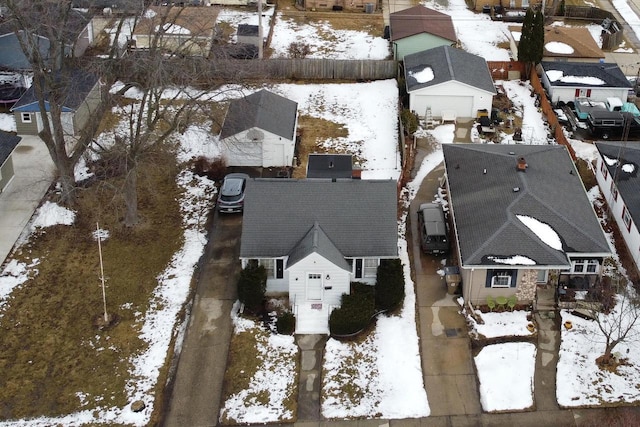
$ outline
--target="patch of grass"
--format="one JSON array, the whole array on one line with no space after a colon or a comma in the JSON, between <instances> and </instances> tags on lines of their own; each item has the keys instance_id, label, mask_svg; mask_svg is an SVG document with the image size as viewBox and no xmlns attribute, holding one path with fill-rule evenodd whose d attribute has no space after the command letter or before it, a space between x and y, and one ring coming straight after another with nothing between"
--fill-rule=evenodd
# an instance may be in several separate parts
<instances>
[{"instance_id":1,"label":"patch of grass","mask_svg":"<svg viewBox=\"0 0 640 427\"><path fill-rule=\"evenodd\" d=\"M364 32L374 37L382 37L384 30L384 22L382 14L349 13L319 12L304 15L296 11L290 11L284 10L282 13L282 19L294 21L298 26L307 25L311 25L318 28L320 33L329 37L325 40L331 40L334 38L330 30L324 31L320 29L328 23L332 30L348 30Z\"/></svg>"},{"instance_id":2,"label":"patch of grass","mask_svg":"<svg viewBox=\"0 0 640 427\"><path fill-rule=\"evenodd\" d=\"M257 351L257 335L264 332L258 328L254 328L240 333L234 334L231 339L228 356L228 360L223 383L223 396L228 397L249 388L250 381L258 370L259 362Z\"/></svg>"},{"instance_id":3,"label":"patch of grass","mask_svg":"<svg viewBox=\"0 0 640 427\"><path fill-rule=\"evenodd\" d=\"M304 178L306 175L306 168L309 154L316 153L324 153L329 151L320 144L324 140L333 138L348 137L348 130L344 125L329 121L325 119L302 115L299 118L299 128L302 132L298 149L298 158L301 165L293 170L293 178Z\"/></svg>"},{"instance_id":4,"label":"patch of grass","mask_svg":"<svg viewBox=\"0 0 640 427\"><path fill-rule=\"evenodd\" d=\"M74 226L56 226L45 229L27 243L16 258L28 263L38 259L37 274L11 294L0 319L0 372L0 419L63 415L81 409L126 405L125 385L130 376L130 359L145 350L146 344L138 338L142 317L149 307L152 292L157 285L156 276L165 269L173 254L182 244L181 217L178 204L179 190L175 183L175 168L169 167L173 158L170 153L158 153L154 161L163 161L163 167L142 168L139 178L140 190L139 207L143 222L136 229L125 229L120 222L123 213L119 198L108 189L121 185L116 179L109 183L114 187L95 184L80 192L76 206L77 216ZM107 311L120 319L116 325L101 331L93 327L94 316L102 314L102 295L100 285L97 243L92 236L98 220L101 228L110 230L110 237L102 243L106 281Z\"/></svg>"},{"instance_id":5,"label":"patch of grass","mask_svg":"<svg viewBox=\"0 0 640 427\"><path fill-rule=\"evenodd\" d=\"M251 384L257 373L261 372L268 376L278 377L292 374L291 383L287 385L286 395L278 406L284 409L280 415L280 422L291 422L295 420L297 411L298 378L300 366L298 350L291 352L283 350L269 343L271 332L259 327L253 327L244 331L234 334L231 339L223 385L223 403L242 393L243 401L248 409L258 405L268 409L272 404L269 388L269 384L262 384L264 379L257 378L258 385ZM230 413L223 407L220 421L222 425L235 425L244 423L243 419L232 419Z\"/></svg>"}]
</instances>

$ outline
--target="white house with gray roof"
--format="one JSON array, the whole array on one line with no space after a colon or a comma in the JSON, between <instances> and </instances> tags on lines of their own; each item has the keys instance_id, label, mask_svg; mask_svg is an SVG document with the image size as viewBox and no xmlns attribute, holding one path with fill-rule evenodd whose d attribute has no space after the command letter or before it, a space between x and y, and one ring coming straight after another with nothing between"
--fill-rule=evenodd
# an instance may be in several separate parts
<instances>
[{"instance_id":1,"label":"white house with gray roof","mask_svg":"<svg viewBox=\"0 0 640 427\"><path fill-rule=\"evenodd\" d=\"M640 265L640 232L638 228L640 221L640 178L637 171L640 166L640 148L637 143L619 142L596 142L596 147L601 157L597 158L596 173L596 178L601 191L609 208L610 213L614 217L624 241L638 269Z\"/></svg>"},{"instance_id":2,"label":"white house with gray roof","mask_svg":"<svg viewBox=\"0 0 640 427\"><path fill-rule=\"evenodd\" d=\"M489 68L484 58L478 56L450 46L441 46L404 56L404 72L410 107L420 118L425 117L427 109L431 110L432 117L437 118L452 116L458 118L476 118L478 110L484 110L491 111L493 97L496 92Z\"/></svg>"},{"instance_id":3,"label":"white house with gray roof","mask_svg":"<svg viewBox=\"0 0 640 427\"><path fill-rule=\"evenodd\" d=\"M633 87L617 64L594 62L589 63L577 62L542 62L538 65L541 76L541 82L547 91L552 102L572 102L579 97L587 97L594 101L605 101L609 98L615 97L627 102L628 91Z\"/></svg>"},{"instance_id":4,"label":"white house with gray roof","mask_svg":"<svg viewBox=\"0 0 640 427\"><path fill-rule=\"evenodd\" d=\"M357 281L374 285L380 260L398 258L397 237L397 184L395 180L314 179L306 180L282 179L252 179L247 182L245 197L240 254L243 267L253 260L265 266L268 274L267 294L287 294L292 310L296 316L296 333L328 333L328 321L331 310L340 306L342 294L350 294L350 282Z\"/></svg>"},{"instance_id":5,"label":"white house with gray roof","mask_svg":"<svg viewBox=\"0 0 640 427\"><path fill-rule=\"evenodd\" d=\"M221 149L228 166L277 167L285 167L292 166L294 157L298 116L297 103L264 89L245 97L231 101L219 136Z\"/></svg>"},{"instance_id":6,"label":"white house with gray roof","mask_svg":"<svg viewBox=\"0 0 640 427\"><path fill-rule=\"evenodd\" d=\"M603 258L611 256L611 250L573 162L564 146L556 145L498 145L444 144L443 149L449 196L449 204L457 245L457 260L461 271L464 300L473 304L485 304L487 297L516 297L520 303L530 303L535 299L537 284L548 284L563 288L587 289L600 279Z\"/></svg>"}]
</instances>

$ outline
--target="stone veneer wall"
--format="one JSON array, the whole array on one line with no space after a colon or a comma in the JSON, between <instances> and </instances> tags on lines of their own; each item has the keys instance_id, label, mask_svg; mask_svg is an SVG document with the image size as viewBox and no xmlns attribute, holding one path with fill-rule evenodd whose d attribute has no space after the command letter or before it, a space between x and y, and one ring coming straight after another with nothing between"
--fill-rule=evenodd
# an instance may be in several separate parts
<instances>
[{"instance_id":1,"label":"stone veneer wall","mask_svg":"<svg viewBox=\"0 0 640 427\"><path fill-rule=\"evenodd\" d=\"M516 294L518 301L525 301L530 302L534 300L536 295L537 281L537 270L528 269L523 271L520 282L517 289Z\"/></svg>"}]
</instances>

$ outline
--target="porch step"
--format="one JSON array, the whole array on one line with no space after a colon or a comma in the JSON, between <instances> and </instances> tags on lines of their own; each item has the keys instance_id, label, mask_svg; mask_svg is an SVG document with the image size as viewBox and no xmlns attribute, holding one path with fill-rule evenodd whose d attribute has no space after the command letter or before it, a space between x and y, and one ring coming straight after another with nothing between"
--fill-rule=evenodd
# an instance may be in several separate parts
<instances>
[{"instance_id":1,"label":"porch step","mask_svg":"<svg viewBox=\"0 0 640 427\"><path fill-rule=\"evenodd\" d=\"M328 322L329 314L329 305L325 304L310 304L306 303L297 305L296 316L296 334L329 334L329 326Z\"/></svg>"}]
</instances>

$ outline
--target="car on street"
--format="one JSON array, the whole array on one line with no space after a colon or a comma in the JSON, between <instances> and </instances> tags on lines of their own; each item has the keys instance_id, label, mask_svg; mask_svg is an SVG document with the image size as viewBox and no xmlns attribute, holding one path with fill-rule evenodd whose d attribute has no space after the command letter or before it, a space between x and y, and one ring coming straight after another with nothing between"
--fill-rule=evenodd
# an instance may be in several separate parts
<instances>
[{"instance_id":1,"label":"car on street","mask_svg":"<svg viewBox=\"0 0 640 427\"><path fill-rule=\"evenodd\" d=\"M450 244L448 236L448 229L443 210L442 205L437 203L426 203L420 205L418 211L418 224L420 235L421 248L424 253L436 255L446 254L449 250Z\"/></svg>"},{"instance_id":2,"label":"car on street","mask_svg":"<svg viewBox=\"0 0 640 427\"><path fill-rule=\"evenodd\" d=\"M246 184L247 180L250 178L249 175L242 173L232 173L225 176L219 194L217 205L218 211L222 213L234 213L243 212Z\"/></svg>"}]
</instances>

